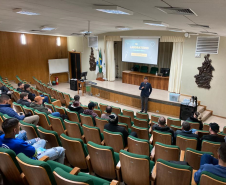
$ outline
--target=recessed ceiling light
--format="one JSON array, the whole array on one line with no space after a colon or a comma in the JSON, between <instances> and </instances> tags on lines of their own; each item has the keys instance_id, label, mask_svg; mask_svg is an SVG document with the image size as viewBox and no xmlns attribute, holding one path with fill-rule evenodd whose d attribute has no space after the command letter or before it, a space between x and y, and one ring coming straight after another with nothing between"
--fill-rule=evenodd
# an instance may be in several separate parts
<instances>
[{"instance_id":1,"label":"recessed ceiling light","mask_svg":"<svg viewBox=\"0 0 226 185\"><path fill-rule=\"evenodd\" d=\"M86 30L82 31L79 33L86 34L91 34L93 32L89 31L84 31Z\"/></svg>"},{"instance_id":2,"label":"recessed ceiling light","mask_svg":"<svg viewBox=\"0 0 226 185\"><path fill-rule=\"evenodd\" d=\"M114 28L121 30L130 30L132 28L129 27L121 26L117 26Z\"/></svg>"},{"instance_id":3,"label":"recessed ceiling light","mask_svg":"<svg viewBox=\"0 0 226 185\"><path fill-rule=\"evenodd\" d=\"M168 31L177 32L185 32L185 30L176 28L167 28Z\"/></svg>"},{"instance_id":4,"label":"recessed ceiling light","mask_svg":"<svg viewBox=\"0 0 226 185\"><path fill-rule=\"evenodd\" d=\"M129 10L118 6L113 5L103 6L105 5L101 6L94 5L93 8L93 9L97 9L95 10L99 11L112 14L120 14L129 15L133 15L133 12Z\"/></svg>"},{"instance_id":5,"label":"recessed ceiling light","mask_svg":"<svg viewBox=\"0 0 226 185\"><path fill-rule=\"evenodd\" d=\"M57 28L49 26L43 26L42 25L41 30L46 31L52 31L57 29Z\"/></svg>"},{"instance_id":6,"label":"recessed ceiling light","mask_svg":"<svg viewBox=\"0 0 226 185\"><path fill-rule=\"evenodd\" d=\"M26 10L25 10L21 8L16 8L12 10L14 11L13 12L20 14L29 15L39 15L41 14L33 12Z\"/></svg>"},{"instance_id":7,"label":"recessed ceiling light","mask_svg":"<svg viewBox=\"0 0 226 185\"><path fill-rule=\"evenodd\" d=\"M169 25L160 21L154 21L148 20L144 20L143 23L148 25L155 26L166 27L170 26Z\"/></svg>"}]
</instances>

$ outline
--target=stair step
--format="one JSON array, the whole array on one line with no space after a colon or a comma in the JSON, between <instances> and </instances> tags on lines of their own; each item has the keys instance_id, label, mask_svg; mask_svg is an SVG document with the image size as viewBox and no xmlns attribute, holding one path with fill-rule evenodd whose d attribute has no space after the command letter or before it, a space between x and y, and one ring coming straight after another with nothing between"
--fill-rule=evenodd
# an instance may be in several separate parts
<instances>
[{"instance_id":1,"label":"stair step","mask_svg":"<svg viewBox=\"0 0 226 185\"><path fill-rule=\"evenodd\" d=\"M212 111L205 110L202 114L202 120L203 122L207 120L212 114Z\"/></svg>"},{"instance_id":2,"label":"stair step","mask_svg":"<svg viewBox=\"0 0 226 185\"><path fill-rule=\"evenodd\" d=\"M197 107L197 111L200 113L203 113L205 110L205 106L198 105L200 106Z\"/></svg>"}]
</instances>

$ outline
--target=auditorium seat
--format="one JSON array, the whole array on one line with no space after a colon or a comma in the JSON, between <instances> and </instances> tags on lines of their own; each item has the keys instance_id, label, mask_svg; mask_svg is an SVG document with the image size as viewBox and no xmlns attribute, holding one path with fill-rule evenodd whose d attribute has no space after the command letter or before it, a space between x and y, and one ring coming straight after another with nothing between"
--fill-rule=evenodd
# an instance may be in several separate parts
<instances>
[{"instance_id":1,"label":"auditorium seat","mask_svg":"<svg viewBox=\"0 0 226 185\"><path fill-rule=\"evenodd\" d=\"M129 116L131 117L131 121L134 121L134 116L135 118L134 113L134 111L129 110L125 109L123 109L123 115L128 116Z\"/></svg>"},{"instance_id":2,"label":"auditorium seat","mask_svg":"<svg viewBox=\"0 0 226 185\"><path fill-rule=\"evenodd\" d=\"M141 66L140 71L142 73L148 73L148 66Z\"/></svg>"},{"instance_id":3,"label":"auditorium seat","mask_svg":"<svg viewBox=\"0 0 226 185\"><path fill-rule=\"evenodd\" d=\"M150 161L150 159L148 156L144 155L140 155L121 150L119 154L121 167L122 178L125 184L132 185L150 185L150 184L152 169L154 166L154 162L152 161Z\"/></svg>"},{"instance_id":4,"label":"auditorium seat","mask_svg":"<svg viewBox=\"0 0 226 185\"><path fill-rule=\"evenodd\" d=\"M16 103L20 98L20 92L16 90L13 90L14 93L13 93L16 99L15 98Z\"/></svg>"},{"instance_id":5,"label":"auditorium seat","mask_svg":"<svg viewBox=\"0 0 226 185\"><path fill-rule=\"evenodd\" d=\"M13 102L13 106L16 112L18 113L23 112L24 114L24 111L22 105L19 104L15 102Z\"/></svg>"},{"instance_id":6,"label":"auditorium seat","mask_svg":"<svg viewBox=\"0 0 226 185\"><path fill-rule=\"evenodd\" d=\"M156 71L158 74L158 67L151 67L150 72L150 74L152 74L156 75Z\"/></svg>"},{"instance_id":7,"label":"auditorium seat","mask_svg":"<svg viewBox=\"0 0 226 185\"><path fill-rule=\"evenodd\" d=\"M178 130L182 130L182 126L171 125L170 128L175 132Z\"/></svg>"},{"instance_id":8,"label":"auditorium seat","mask_svg":"<svg viewBox=\"0 0 226 185\"><path fill-rule=\"evenodd\" d=\"M154 157L155 159L155 163L158 159L162 159L168 161L179 161L180 155L180 148L178 146L172 145L168 145L158 142L156 142L155 145L155 153Z\"/></svg>"},{"instance_id":9,"label":"auditorium seat","mask_svg":"<svg viewBox=\"0 0 226 185\"><path fill-rule=\"evenodd\" d=\"M121 181L121 176L120 169L117 165L119 161L119 154L115 152L114 151L112 147L99 145L93 142L91 142L89 141L87 145L88 151L90 157L92 168L94 173L100 177L108 179L114 179L120 181Z\"/></svg>"},{"instance_id":10,"label":"auditorium seat","mask_svg":"<svg viewBox=\"0 0 226 185\"><path fill-rule=\"evenodd\" d=\"M139 73L140 69L140 65L134 65L133 69L134 67L134 71L138 71Z\"/></svg>"},{"instance_id":11,"label":"auditorium seat","mask_svg":"<svg viewBox=\"0 0 226 185\"><path fill-rule=\"evenodd\" d=\"M138 127L134 125L131 127L132 132L136 132L138 137L138 138L148 140L150 140L151 134L149 134L149 129L148 128Z\"/></svg>"},{"instance_id":12,"label":"auditorium seat","mask_svg":"<svg viewBox=\"0 0 226 185\"><path fill-rule=\"evenodd\" d=\"M100 130L101 133L103 133L104 127L108 122L108 121L109 120L98 117L95 117L95 121L96 125Z\"/></svg>"},{"instance_id":13,"label":"auditorium seat","mask_svg":"<svg viewBox=\"0 0 226 185\"><path fill-rule=\"evenodd\" d=\"M189 185L191 184L192 176L192 169L190 166L184 165L180 165L176 164L160 159L157 160L156 171L156 185L165 185L163 184L172 185Z\"/></svg>"},{"instance_id":14,"label":"auditorium seat","mask_svg":"<svg viewBox=\"0 0 226 185\"><path fill-rule=\"evenodd\" d=\"M190 126L191 129L195 129L199 130L199 128L200 124L197 122L189 122Z\"/></svg>"},{"instance_id":15,"label":"auditorium seat","mask_svg":"<svg viewBox=\"0 0 226 185\"><path fill-rule=\"evenodd\" d=\"M101 144L101 143L103 139L103 134L101 134L100 129L97 127L90 126L85 124L82 125L82 126L85 138L86 143L88 143L88 141L91 141L97 144Z\"/></svg>"},{"instance_id":16,"label":"auditorium seat","mask_svg":"<svg viewBox=\"0 0 226 185\"><path fill-rule=\"evenodd\" d=\"M107 146L109 146L113 148L114 152L117 152L117 154L120 150L125 148L126 146L123 139L123 134L120 132L111 132L105 129L104 130L103 134L104 136L104 144Z\"/></svg>"},{"instance_id":17,"label":"auditorium seat","mask_svg":"<svg viewBox=\"0 0 226 185\"><path fill-rule=\"evenodd\" d=\"M66 105L66 101L62 92L58 91L57 90L58 97L62 105Z\"/></svg>"},{"instance_id":18,"label":"auditorium seat","mask_svg":"<svg viewBox=\"0 0 226 185\"><path fill-rule=\"evenodd\" d=\"M201 138L205 135L209 135L209 131L201 130L197 130L199 138Z\"/></svg>"},{"instance_id":19,"label":"auditorium seat","mask_svg":"<svg viewBox=\"0 0 226 185\"><path fill-rule=\"evenodd\" d=\"M55 106L56 113L57 112L58 112L62 115L66 115L66 111L64 107Z\"/></svg>"},{"instance_id":20,"label":"auditorium seat","mask_svg":"<svg viewBox=\"0 0 226 185\"><path fill-rule=\"evenodd\" d=\"M28 107L24 105L23 108L23 109L25 113L25 114L29 114L34 115L35 113L34 114L35 109Z\"/></svg>"},{"instance_id":21,"label":"auditorium seat","mask_svg":"<svg viewBox=\"0 0 226 185\"><path fill-rule=\"evenodd\" d=\"M39 121L38 125L44 128L44 129L51 130L51 127L49 119L47 114L43 112L41 112L37 110L35 110L35 114L39 116Z\"/></svg>"},{"instance_id":22,"label":"auditorium seat","mask_svg":"<svg viewBox=\"0 0 226 185\"><path fill-rule=\"evenodd\" d=\"M218 134L217 135L222 138L224 139L226 136L226 134L222 133L223 132L218 132Z\"/></svg>"},{"instance_id":23,"label":"auditorium seat","mask_svg":"<svg viewBox=\"0 0 226 185\"><path fill-rule=\"evenodd\" d=\"M84 170L88 169L90 165L90 160L86 160L87 155L88 157L88 152L87 147L83 142L81 139L77 138L73 138L65 135L66 134L61 134L60 138L62 143L62 145L65 149L66 156L68 161L70 165L74 167L78 167Z\"/></svg>"},{"instance_id":24,"label":"auditorium seat","mask_svg":"<svg viewBox=\"0 0 226 185\"><path fill-rule=\"evenodd\" d=\"M167 126L170 127L171 127L171 125L179 126L180 128L181 124L181 120L180 119L176 119L168 117L167 120Z\"/></svg>"},{"instance_id":25,"label":"auditorium seat","mask_svg":"<svg viewBox=\"0 0 226 185\"><path fill-rule=\"evenodd\" d=\"M153 148L153 147L149 142L148 140L142 139L137 138L130 135L129 135L127 139L128 143L128 146L129 152L136 154L150 156L151 151Z\"/></svg>"},{"instance_id":26,"label":"auditorium seat","mask_svg":"<svg viewBox=\"0 0 226 185\"><path fill-rule=\"evenodd\" d=\"M106 111L106 108L108 105L100 103L99 106L102 112Z\"/></svg>"},{"instance_id":27,"label":"auditorium seat","mask_svg":"<svg viewBox=\"0 0 226 185\"><path fill-rule=\"evenodd\" d=\"M40 125L37 130L38 130L38 133L41 139L45 139L47 141L46 144L46 149L48 149L54 147L62 146L61 142L58 135L55 131L47 130L43 128Z\"/></svg>"},{"instance_id":28,"label":"auditorium seat","mask_svg":"<svg viewBox=\"0 0 226 185\"><path fill-rule=\"evenodd\" d=\"M76 122L80 123L81 121L80 122L80 117L78 113L74 111L66 110L67 114L68 117L70 121Z\"/></svg>"},{"instance_id":29,"label":"auditorium seat","mask_svg":"<svg viewBox=\"0 0 226 185\"><path fill-rule=\"evenodd\" d=\"M226 134L226 126L224 126L223 129L223 133Z\"/></svg>"},{"instance_id":30,"label":"auditorium seat","mask_svg":"<svg viewBox=\"0 0 226 185\"><path fill-rule=\"evenodd\" d=\"M152 113L151 118L151 122L153 122L153 121L158 123L158 120L160 116L154 115Z\"/></svg>"},{"instance_id":31,"label":"auditorium seat","mask_svg":"<svg viewBox=\"0 0 226 185\"><path fill-rule=\"evenodd\" d=\"M28 140L36 138L40 137L39 136L36 126L32 124L24 122L25 121L20 120L20 127L21 129L26 131Z\"/></svg>"},{"instance_id":32,"label":"auditorium seat","mask_svg":"<svg viewBox=\"0 0 226 185\"><path fill-rule=\"evenodd\" d=\"M88 109L88 106L86 105L81 105L81 106L84 110Z\"/></svg>"},{"instance_id":33,"label":"auditorium seat","mask_svg":"<svg viewBox=\"0 0 226 185\"><path fill-rule=\"evenodd\" d=\"M219 142L215 142L204 140L203 139L202 144L201 151L207 152L211 152L213 153L213 157L218 158L218 154L217 156L218 150L219 148L221 143Z\"/></svg>"},{"instance_id":34,"label":"auditorium seat","mask_svg":"<svg viewBox=\"0 0 226 185\"><path fill-rule=\"evenodd\" d=\"M203 171L200 178L200 182L199 185L226 185L226 179L218 176L209 172L205 171Z\"/></svg>"},{"instance_id":35,"label":"auditorium seat","mask_svg":"<svg viewBox=\"0 0 226 185\"><path fill-rule=\"evenodd\" d=\"M131 132L131 127L130 129L126 123L124 123L118 122L118 125L125 128L128 133L130 134Z\"/></svg>"},{"instance_id":36,"label":"auditorium seat","mask_svg":"<svg viewBox=\"0 0 226 185\"><path fill-rule=\"evenodd\" d=\"M189 165L190 166L195 170L199 170L200 166L200 163L202 155L205 154L213 155L213 153L209 152L204 152L200 151L190 148L186 148L184 161L186 161Z\"/></svg>"},{"instance_id":37,"label":"auditorium seat","mask_svg":"<svg viewBox=\"0 0 226 185\"><path fill-rule=\"evenodd\" d=\"M2 124L4 120L3 115L4 114L0 113L0 130L3 131L2 128Z\"/></svg>"},{"instance_id":38,"label":"auditorium seat","mask_svg":"<svg viewBox=\"0 0 226 185\"><path fill-rule=\"evenodd\" d=\"M181 150L185 151L187 149L185 148L189 148L196 149L197 147L197 138L193 137L189 137L183 136L178 134L176 138L176 145L180 147L180 151Z\"/></svg>"},{"instance_id":39,"label":"auditorium seat","mask_svg":"<svg viewBox=\"0 0 226 185\"><path fill-rule=\"evenodd\" d=\"M121 108L120 107L116 107L112 106L112 113L116 114L117 115L121 114Z\"/></svg>"},{"instance_id":40,"label":"auditorium seat","mask_svg":"<svg viewBox=\"0 0 226 185\"><path fill-rule=\"evenodd\" d=\"M99 116L97 117L101 117L102 112L101 109L96 109L92 110Z\"/></svg>"},{"instance_id":41,"label":"auditorium seat","mask_svg":"<svg viewBox=\"0 0 226 185\"><path fill-rule=\"evenodd\" d=\"M148 120L146 119L140 119L136 117L135 119L134 117L134 125L138 127L149 128Z\"/></svg>"},{"instance_id":42,"label":"auditorium seat","mask_svg":"<svg viewBox=\"0 0 226 185\"><path fill-rule=\"evenodd\" d=\"M145 119L149 121L150 119L149 118L149 114L147 113L136 112L136 117L141 119Z\"/></svg>"},{"instance_id":43,"label":"auditorium seat","mask_svg":"<svg viewBox=\"0 0 226 185\"><path fill-rule=\"evenodd\" d=\"M22 185L25 184L25 180L23 176L20 176L22 172L22 171L16 159L16 155L14 151L0 147L0 155L1 173L4 175L3 180L3 184L7 185L8 184Z\"/></svg>"},{"instance_id":44,"label":"auditorium seat","mask_svg":"<svg viewBox=\"0 0 226 185\"><path fill-rule=\"evenodd\" d=\"M93 117L90 115L88 115L81 113L80 116L82 126L84 124L91 126L95 126L95 122Z\"/></svg>"},{"instance_id":45,"label":"auditorium seat","mask_svg":"<svg viewBox=\"0 0 226 185\"><path fill-rule=\"evenodd\" d=\"M3 114L3 119L5 120L11 118L13 118L7 115L8 114Z\"/></svg>"},{"instance_id":46,"label":"auditorium seat","mask_svg":"<svg viewBox=\"0 0 226 185\"><path fill-rule=\"evenodd\" d=\"M70 103L73 99L71 98L69 94L65 93L63 93L66 105L66 107L68 107Z\"/></svg>"},{"instance_id":47,"label":"auditorium seat","mask_svg":"<svg viewBox=\"0 0 226 185\"><path fill-rule=\"evenodd\" d=\"M172 134L168 132L163 132L155 130L154 129L152 133L153 137L153 147L157 141L158 142L159 142L163 144L170 145L172 144Z\"/></svg>"},{"instance_id":48,"label":"auditorium seat","mask_svg":"<svg viewBox=\"0 0 226 185\"><path fill-rule=\"evenodd\" d=\"M80 124L80 123L75 122L65 119L64 122L66 129L66 135L68 135L70 137L75 138L79 138L83 140L84 141L85 141L84 138L84 136L82 128Z\"/></svg>"},{"instance_id":49,"label":"auditorium seat","mask_svg":"<svg viewBox=\"0 0 226 185\"><path fill-rule=\"evenodd\" d=\"M203 125L203 130L205 131L209 131L209 124L205 123Z\"/></svg>"},{"instance_id":50,"label":"auditorium seat","mask_svg":"<svg viewBox=\"0 0 226 185\"><path fill-rule=\"evenodd\" d=\"M131 121L131 117L129 116L124 115L120 114L118 116L118 122L122 123L126 123L130 129L131 127L131 126L135 123Z\"/></svg>"},{"instance_id":51,"label":"auditorium seat","mask_svg":"<svg viewBox=\"0 0 226 185\"><path fill-rule=\"evenodd\" d=\"M69 173L58 167L54 169L53 174L55 178L57 185L118 185L118 181L114 180L113 180L110 182L108 181L94 176L80 172L80 169L78 168L74 168L72 172Z\"/></svg>"},{"instance_id":52,"label":"auditorium seat","mask_svg":"<svg viewBox=\"0 0 226 185\"><path fill-rule=\"evenodd\" d=\"M50 121L51 127L52 125L52 130L56 132L58 132L56 133L60 136L62 133L66 133L65 128L66 130L63 119L61 117L57 117L50 114L48 116Z\"/></svg>"},{"instance_id":53,"label":"auditorium seat","mask_svg":"<svg viewBox=\"0 0 226 185\"><path fill-rule=\"evenodd\" d=\"M55 108L53 104L50 104L45 102L44 104L46 108L50 109L52 112L56 112Z\"/></svg>"}]
</instances>

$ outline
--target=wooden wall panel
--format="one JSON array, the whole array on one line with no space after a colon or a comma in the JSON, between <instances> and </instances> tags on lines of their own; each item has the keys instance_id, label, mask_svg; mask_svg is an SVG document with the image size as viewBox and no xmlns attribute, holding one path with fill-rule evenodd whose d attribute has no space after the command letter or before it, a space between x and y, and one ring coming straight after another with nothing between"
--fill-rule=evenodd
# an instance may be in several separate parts
<instances>
[{"instance_id":1,"label":"wooden wall panel","mask_svg":"<svg viewBox=\"0 0 226 185\"><path fill-rule=\"evenodd\" d=\"M3 77L8 77L9 80L15 80L17 74L21 79L25 79L29 82L33 82L32 76L34 76L38 79L45 83L49 82L48 63L48 59L53 59L68 58L67 43L67 37L61 37L61 46L56 46L56 36L52 36L29 34L25 34L27 43L26 45L22 45L20 39L21 33L5 32L0 32L0 75ZM67 73L63 74L56 74L51 77L53 81L55 76L59 77L59 82L64 82L68 81Z\"/></svg>"}]
</instances>

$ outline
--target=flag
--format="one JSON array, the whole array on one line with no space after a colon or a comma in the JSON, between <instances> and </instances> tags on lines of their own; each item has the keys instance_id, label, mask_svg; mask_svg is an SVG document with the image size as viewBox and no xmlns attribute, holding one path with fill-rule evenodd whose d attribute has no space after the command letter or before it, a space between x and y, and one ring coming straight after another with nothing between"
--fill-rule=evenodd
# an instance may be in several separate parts
<instances>
[{"instance_id":1,"label":"flag","mask_svg":"<svg viewBox=\"0 0 226 185\"><path fill-rule=\"evenodd\" d=\"M99 73L102 73L102 59L101 50L99 50Z\"/></svg>"},{"instance_id":2,"label":"flag","mask_svg":"<svg viewBox=\"0 0 226 185\"><path fill-rule=\"evenodd\" d=\"M106 73L106 67L105 58L105 54L103 52L102 59L102 70L104 76Z\"/></svg>"},{"instance_id":3,"label":"flag","mask_svg":"<svg viewBox=\"0 0 226 185\"><path fill-rule=\"evenodd\" d=\"M99 66L98 63L99 63L97 59L96 64L96 69L95 74L98 74L99 70Z\"/></svg>"}]
</instances>

